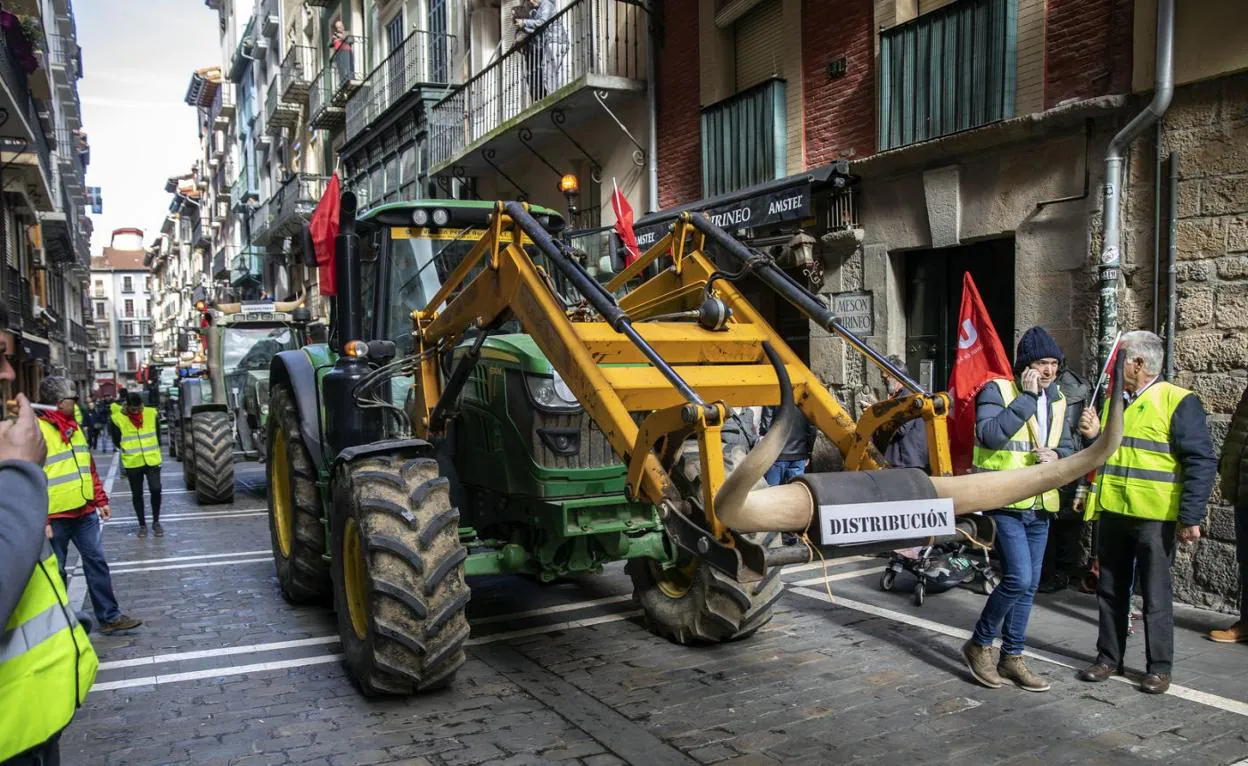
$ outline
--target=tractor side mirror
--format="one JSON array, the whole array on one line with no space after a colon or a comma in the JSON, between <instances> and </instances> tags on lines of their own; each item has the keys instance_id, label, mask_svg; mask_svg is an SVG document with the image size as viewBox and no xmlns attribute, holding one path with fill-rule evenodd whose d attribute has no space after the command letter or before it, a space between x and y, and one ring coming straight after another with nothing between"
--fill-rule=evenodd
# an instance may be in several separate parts
<instances>
[{"instance_id":1,"label":"tractor side mirror","mask_svg":"<svg viewBox=\"0 0 1248 766\"><path fill-rule=\"evenodd\" d=\"M300 306L291 311L291 317L294 324L301 325L307 325L311 320L311 312L306 306Z\"/></svg>"},{"instance_id":2,"label":"tractor side mirror","mask_svg":"<svg viewBox=\"0 0 1248 766\"><path fill-rule=\"evenodd\" d=\"M310 231L309 225L305 223L302 227L301 234L302 251L301 256L301 261L303 265L310 268L314 268L318 265L313 240Z\"/></svg>"}]
</instances>

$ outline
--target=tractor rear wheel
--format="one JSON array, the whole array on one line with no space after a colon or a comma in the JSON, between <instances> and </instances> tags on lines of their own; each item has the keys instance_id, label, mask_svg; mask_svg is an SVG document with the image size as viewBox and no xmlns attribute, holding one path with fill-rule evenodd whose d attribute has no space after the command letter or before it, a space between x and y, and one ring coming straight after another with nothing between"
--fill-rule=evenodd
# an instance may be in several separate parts
<instances>
[{"instance_id":1,"label":"tractor rear wheel","mask_svg":"<svg viewBox=\"0 0 1248 766\"><path fill-rule=\"evenodd\" d=\"M315 482L315 470L302 436L297 410L288 385L275 386L268 424L266 474L268 489L269 524L274 558L281 593L288 602L298 605L327 602L331 595L330 567L326 558L325 531L319 494Z\"/></svg>"},{"instance_id":2,"label":"tractor rear wheel","mask_svg":"<svg viewBox=\"0 0 1248 766\"><path fill-rule=\"evenodd\" d=\"M196 494L199 504L232 503L235 487L235 475L233 457L233 434L228 414L223 411L198 412L191 418Z\"/></svg>"},{"instance_id":3,"label":"tractor rear wheel","mask_svg":"<svg viewBox=\"0 0 1248 766\"><path fill-rule=\"evenodd\" d=\"M657 634L682 645L725 642L748 637L771 620L775 603L782 594L783 584L779 576L781 567L774 567L758 582L742 583L713 567L703 559L680 551L674 565L666 568L651 559L632 559L626 568L634 584L634 598L642 608L649 628ZM701 489L697 442L688 443L671 474L686 496L700 497ZM726 474L746 455L744 448L724 446ZM765 546L779 544L780 534L771 533L751 537Z\"/></svg>"},{"instance_id":4,"label":"tractor rear wheel","mask_svg":"<svg viewBox=\"0 0 1248 766\"><path fill-rule=\"evenodd\" d=\"M458 511L450 502L448 480L440 475L436 460L431 458L396 455L369 456L339 467L334 475L332 580L339 631L347 664L362 693L403 695L447 686L465 659L464 647L470 631L464 611L471 595L463 575L467 551L459 540Z\"/></svg>"},{"instance_id":5,"label":"tractor rear wheel","mask_svg":"<svg viewBox=\"0 0 1248 766\"><path fill-rule=\"evenodd\" d=\"M191 428L189 419L183 421L183 426L180 433L181 439L180 451L182 455L182 472L185 486L187 490L194 490L196 486L196 477L195 473L193 433Z\"/></svg>"}]
</instances>

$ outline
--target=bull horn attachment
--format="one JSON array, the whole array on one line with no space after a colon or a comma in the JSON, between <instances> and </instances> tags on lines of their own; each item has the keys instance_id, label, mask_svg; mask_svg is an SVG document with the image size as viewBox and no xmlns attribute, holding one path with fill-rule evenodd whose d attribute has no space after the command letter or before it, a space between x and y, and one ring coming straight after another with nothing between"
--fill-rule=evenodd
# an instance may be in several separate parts
<instances>
[{"instance_id":1,"label":"bull horn attachment","mask_svg":"<svg viewBox=\"0 0 1248 766\"><path fill-rule=\"evenodd\" d=\"M956 515L994 510L1065 485L1100 467L1120 447L1123 432L1122 359L1115 366L1108 416L1100 437L1092 446L1069 457L1049 463L1003 472L987 472L947 477L929 477L930 492L916 493L915 499L932 496L952 499ZM805 531L815 519L816 503L808 484L800 482L754 490L738 505L717 506L717 515L726 526L739 532ZM828 475L823 475L821 496L834 497L838 494L829 487ZM762 442L754 452L761 452Z\"/></svg>"},{"instance_id":2,"label":"bull horn attachment","mask_svg":"<svg viewBox=\"0 0 1248 766\"><path fill-rule=\"evenodd\" d=\"M778 412L766 434L724 481L714 500L716 516L730 528L737 528L727 519L737 519L753 488L778 458L792 430L796 426L799 413L794 403L791 381L784 363L769 342L763 342L763 349L777 375L781 396Z\"/></svg>"}]
</instances>

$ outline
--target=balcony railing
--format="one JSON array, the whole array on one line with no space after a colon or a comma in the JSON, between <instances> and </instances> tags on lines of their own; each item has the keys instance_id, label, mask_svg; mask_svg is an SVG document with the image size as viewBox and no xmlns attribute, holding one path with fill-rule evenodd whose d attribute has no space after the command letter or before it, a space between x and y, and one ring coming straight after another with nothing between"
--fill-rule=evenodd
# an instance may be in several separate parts
<instances>
[{"instance_id":1,"label":"balcony railing","mask_svg":"<svg viewBox=\"0 0 1248 766\"><path fill-rule=\"evenodd\" d=\"M960 0L879 33L879 149L885 150L935 138L1012 117L1015 106L1017 43L1017 0Z\"/></svg>"},{"instance_id":2,"label":"balcony railing","mask_svg":"<svg viewBox=\"0 0 1248 766\"><path fill-rule=\"evenodd\" d=\"M248 200L256 198L256 193L253 181L253 175L250 166L244 166L236 177L231 185L230 195L232 202L236 205L240 204Z\"/></svg>"},{"instance_id":3,"label":"balcony railing","mask_svg":"<svg viewBox=\"0 0 1248 766\"><path fill-rule=\"evenodd\" d=\"M59 69L65 71L67 87L70 80L76 80L81 77L81 64L80 51L75 41L60 34L48 33L46 37L48 42L48 49L50 64L54 70Z\"/></svg>"},{"instance_id":4,"label":"balcony railing","mask_svg":"<svg viewBox=\"0 0 1248 766\"><path fill-rule=\"evenodd\" d=\"M282 100L281 92L283 88L280 71L269 84L265 100L265 131L270 135L278 135L283 128L294 128L298 122L300 111L299 105Z\"/></svg>"},{"instance_id":5,"label":"balcony railing","mask_svg":"<svg viewBox=\"0 0 1248 766\"><path fill-rule=\"evenodd\" d=\"M192 226L192 233L191 242L193 247L208 246L210 243L210 231L208 226L205 212L202 216L196 218Z\"/></svg>"},{"instance_id":6,"label":"balcony railing","mask_svg":"<svg viewBox=\"0 0 1248 766\"><path fill-rule=\"evenodd\" d=\"M349 98L358 88L364 80L368 42L366 37L352 34L348 38L348 42L332 52L329 58L328 67L332 72L331 85L332 102L339 106L345 106Z\"/></svg>"},{"instance_id":7,"label":"balcony railing","mask_svg":"<svg viewBox=\"0 0 1248 766\"><path fill-rule=\"evenodd\" d=\"M309 126L313 129L331 130L342 125L344 120L344 110L342 106L334 103L332 98L334 77L332 67L326 67L314 77L309 89Z\"/></svg>"},{"instance_id":8,"label":"balcony railing","mask_svg":"<svg viewBox=\"0 0 1248 766\"><path fill-rule=\"evenodd\" d=\"M228 79L235 83L241 83L244 74L255 56L256 46L253 31L256 19L253 15L248 21L238 38L238 43L230 58L228 73Z\"/></svg>"},{"instance_id":9,"label":"balcony railing","mask_svg":"<svg viewBox=\"0 0 1248 766\"><path fill-rule=\"evenodd\" d=\"M219 85L213 101L209 109L210 120L215 128L226 128L235 114L235 104L234 85L230 82L223 82Z\"/></svg>"},{"instance_id":10,"label":"balcony railing","mask_svg":"<svg viewBox=\"0 0 1248 766\"><path fill-rule=\"evenodd\" d=\"M458 58L457 40L456 36L418 30L411 34L367 76L359 89L350 98L346 107L346 132L348 141L363 130L406 94L421 85L447 85L450 81L450 62Z\"/></svg>"},{"instance_id":11,"label":"balcony railing","mask_svg":"<svg viewBox=\"0 0 1248 766\"><path fill-rule=\"evenodd\" d=\"M82 346L87 345L88 339L86 328L81 323L70 320L70 341L75 344Z\"/></svg>"},{"instance_id":12,"label":"balcony railing","mask_svg":"<svg viewBox=\"0 0 1248 766\"><path fill-rule=\"evenodd\" d=\"M229 250L232 249L231 246L224 246L216 251L213 256L212 267L212 273L213 279L228 279L229 275L229 259L227 256Z\"/></svg>"},{"instance_id":13,"label":"balcony railing","mask_svg":"<svg viewBox=\"0 0 1248 766\"><path fill-rule=\"evenodd\" d=\"M520 117L573 91L584 78L593 75L639 80L645 78L645 15L643 9L629 0L575 0L521 42L433 107L430 114L430 166L442 165L462 155L464 151Z\"/></svg>"},{"instance_id":14,"label":"balcony railing","mask_svg":"<svg viewBox=\"0 0 1248 766\"><path fill-rule=\"evenodd\" d=\"M271 222L270 209L274 198L278 199L280 205L280 189L278 195L262 202L259 206L252 209L249 216L250 242L256 245L266 245L269 241L269 227Z\"/></svg>"},{"instance_id":15,"label":"balcony railing","mask_svg":"<svg viewBox=\"0 0 1248 766\"><path fill-rule=\"evenodd\" d=\"M324 192L328 177L318 175L298 174L282 186L270 202L270 215L268 235L269 241L298 234L316 206Z\"/></svg>"},{"instance_id":16,"label":"balcony railing","mask_svg":"<svg viewBox=\"0 0 1248 766\"><path fill-rule=\"evenodd\" d=\"M31 94L30 85L24 70L8 46L7 35L0 34L0 79L4 80L13 96L16 108L21 112L29 129L28 138L24 141L20 139L3 139L4 149L8 151L19 152L30 148L36 156L49 197L53 195L51 160L51 152L39 118L39 110Z\"/></svg>"},{"instance_id":17,"label":"balcony railing","mask_svg":"<svg viewBox=\"0 0 1248 766\"><path fill-rule=\"evenodd\" d=\"M280 75L282 86L281 98L285 102L298 105L307 103L309 96L309 89L315 74L313 67L315 50L311 47L295 45L289 48L281 64Z\"/></svg>"},{"instance_id":18,"label":"balcony railing","mask_svg":"<svg viewBox=\"0 0 1248 766\"><path fill-rule=\"evenodd\" d=\"M231 260L230 277L231 282L235 284L246 279L252 279L259 280L261 273L261 260L263 253L262 249L254 247L243 247Z\"/></svg>"}]
</instances>

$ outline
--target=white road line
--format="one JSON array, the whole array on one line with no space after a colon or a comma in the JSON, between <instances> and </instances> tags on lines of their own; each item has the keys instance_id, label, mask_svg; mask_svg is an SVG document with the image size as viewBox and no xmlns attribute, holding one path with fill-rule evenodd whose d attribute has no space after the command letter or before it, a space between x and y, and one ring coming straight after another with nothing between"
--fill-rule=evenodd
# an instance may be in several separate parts
<instances>
[{"instance_id":1,"label":"white road line","mask_svg":"<svg viewBox=\"0 0 1248 766\"><path fill-rule=\"evenodd\" d=\"M969 639L971 632L900 612L838 596L830 597L822 591L798 587L790 589L792 593L822 601L853 610L921 628L961 640ZM1225 711L1248 717L1248 703L1219 696L1175 684L1172 684L1168 693L1176 697ZM1072 670L1077 667L1046 653L1024 650L1025 655L1044 662ZM1132 685L1137 684L1133 680L1120 676L1110 676L1111 680Z\"/></svg>"},{"instance_id":2,"label":"white road line","mask_svg":"<svg viewBox=\"0 0 1248 766\"><path fill-rule=\"evenodd\" d=\"M326 655L242 666L234 666L122 680L120 681L97 683L91 689L96 692L152 685L156 685L209 678L217 678L259 672L281 670L298 667L336 662L343 658L341 654Z\"/></svg>"},{"instance_id":3,"label":"white road line","mask_svg":"<svg viewBox=\"0 0 1248 766\"><path fill-rule=\"evenodd\" d=\"M205 561L147 567L120 569L109 569L112 575L183 569L204 568L266 562L272 562L271 555L265 557L242 559L235 559L224 561Z\"/></svg>"},{"instance_id":4,"label":"white road line","mask_svg":"<svg viewBox=\"0 0 1248 766\"><path fill-rule=\"evenodd\" d=\"M825 562L821 561L815 561L803 564L786 566L782 571L785 574L792 574L815 569L820 569L824 566L832 567L843 566L848 564L866 561L876 560L875 557L863 556L852 556L844 558L829 559Z\"/></svg>"},{"instance_id":5,"label":"white road line","mask_svg":"<svg viewBox=\"0 0 1248 766\"><path fill-rule=\"evenodd\" d=\"M202 554L140 560L109 562L109 567L114 568L139 565L160 564L160 563L237 557L253 556L271 553L267 548L262 550L248 551L230 553L208 554ZM73 571L78 572L82 570L80 566Z\"/></svg>"},{"instance_id":6,"label":"white road line","mask_svg":"<svg viewBox=\"0 0 1248 766\"><path fill-rule=\"evenodd\" d=\"M788 583L785 584L789 589L798 588L805 586L822 585L826 582L834 582L864 577L876 574L879 571L873 568L857 570L828 575L827 577L820 577Z\"/></svg>"},{"instance_id":7,"label":"white road line","mask_svg":"<svg viewBox=\"0 0 1248 766\"><path fill-rule=\"evenodd\" d=\"M245 517L250 516L267 515L267 509L242 509L234 511L162 514L160 519L162 523L168 521L187 521ZM129 525L138 525L137 518L115 518L106 524Z\"/></svg>"},{"instance_id":8,"label":"white road line","mask_svg":"<svg viewBox=\"0 0 1248 766\"><path fill-rule=\"evenodd\" d=\"M119 472L120 464L120 453L114 453L107 475L103 483L105 494L111 495L114 482Z\"/></svg>"},{"instance_id":9,"label":"white road line","mask_svg":"<svg viewBox=\"0 0 1248 766\"><path fill-rule=\"evenodd\" d=\"M472 625L482 625L532 617L578 610L594 606L631 601L632 595L619 595L579 602L575 602L534 609L511 614L490 616L471 620Z\"/></svg>"},{"instance_id":10,"label":"white road line","mask_svg":"<svg viewBox=\"0 0 1248 766\"><path fill-rule=\"evenodd\" d=\"M159 664L222 656L227 656L257 652L272 651L309 646L315 646L336 643L340 638L336 635L332 635L264 644L220 647L213 649L173 653L100 663L98 667L100 671Z\"/></svg>"}]
</instances>

